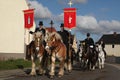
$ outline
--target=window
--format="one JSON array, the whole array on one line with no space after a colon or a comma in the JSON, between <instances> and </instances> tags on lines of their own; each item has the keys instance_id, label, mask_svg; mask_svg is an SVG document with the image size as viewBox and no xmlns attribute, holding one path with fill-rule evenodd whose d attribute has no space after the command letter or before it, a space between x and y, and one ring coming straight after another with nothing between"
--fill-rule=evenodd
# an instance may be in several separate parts
<instances>
[{"instance_id":1,"label":"window","mask_svg":"<svg viewBox=\"0 0 120 80\"><path fill-rule=\"evenodd\" d=\"M116 45L112 44L112 48L116 47L114 46Z\"/></svg>"}]
</instances>

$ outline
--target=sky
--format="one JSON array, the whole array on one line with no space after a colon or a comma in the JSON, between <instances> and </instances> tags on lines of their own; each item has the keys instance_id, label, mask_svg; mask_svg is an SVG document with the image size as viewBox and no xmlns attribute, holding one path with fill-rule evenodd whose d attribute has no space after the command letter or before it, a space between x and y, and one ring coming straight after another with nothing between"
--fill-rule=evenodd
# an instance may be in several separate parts
<instances>
[{"instance_id":1,"label":"sky","mask_svg":"<svg viewBox=\"0 0 120 80\"><path fill-rule=\"evenodd\" d=\"M76 24L77 24L75 29L72 29L72 34L75 34L77 38L77 40L84 40L86 37L86 33L91 33L91 37L96 41L100 39L100 37L104 34L112 34L114 32L120 33L120 4L119 6L120 0L72 0L73 5L71 7L77 8L77 15ZM38 27L38 21L43 21L44 25L45 26L50 27L50 22L52 19L54 23L54 27L57 29L55 30L60 30L60 24L64 22L64 20L63 22L64 16L63 9L65 8L69 8L70 6L69 7L68 2L71 0L27 0L27 2L31 4L30 7L31 8L35 8L35 22Z\"/></svg>"}]
</instances>

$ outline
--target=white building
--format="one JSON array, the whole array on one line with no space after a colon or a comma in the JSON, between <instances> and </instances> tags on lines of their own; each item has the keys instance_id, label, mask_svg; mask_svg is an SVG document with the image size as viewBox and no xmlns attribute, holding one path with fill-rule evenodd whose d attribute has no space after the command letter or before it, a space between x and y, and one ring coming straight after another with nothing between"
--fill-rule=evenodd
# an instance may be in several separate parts
<instances>
[{"instance_id":1,"label":"white building","mask_svg":"<svg viewBox=\"0 0 120 80\"><path fill-rule=\"evenodd\" d=\"M104 34L100 39L98 42L100 42L100 40L103 40L105 44L105 49L108 56L111 56L120 57L120 34L118 34L115 32L112 34Z\"/></svg>"},{"instance_id":2,"label":"white building","mask_svg":"<svg viewBox=\"0 0 120 80\"><path fill-rule=\"evenodd\" d=\"M25 30L24 25L24 15L23 10L24 10L28 9L28 5L26 1L27 0L0 0L0 59L6 58L9 57L14 58L21 57L25 57L25 50L24 46L25 44L23 43L29 44L29 43L31 39L31 35L29 40L28 38L28 30ZM33 27L31 30L34 31L35 25L35 23Z\"/></svg>"}]
</instances>

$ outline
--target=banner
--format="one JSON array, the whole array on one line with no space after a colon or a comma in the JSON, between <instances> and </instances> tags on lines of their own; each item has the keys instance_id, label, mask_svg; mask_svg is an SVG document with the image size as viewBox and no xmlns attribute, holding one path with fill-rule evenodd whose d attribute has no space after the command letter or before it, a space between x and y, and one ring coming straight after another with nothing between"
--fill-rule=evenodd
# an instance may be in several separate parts
<instances>
[{"instance_id":1,"label":"banner","mask_svg":"<svg viewBox=\"0 0 120 80\"><path fill-rule=\"evenodd\" d=\"M33 27L34 15L34 9L27 9L29 10L24 10L24 24L25 28L29 28L28 29L32 27Z\"/></svg>"},{"instance_id":2,"label":"banner","mask_svg":"<svg viewBox=\"0 0 120 80\"><path fill-rule=\"evenodd\" d=\"M64 8L64 26L69 29L76 27L76 8Z\"/></svg>"}]
</instances>

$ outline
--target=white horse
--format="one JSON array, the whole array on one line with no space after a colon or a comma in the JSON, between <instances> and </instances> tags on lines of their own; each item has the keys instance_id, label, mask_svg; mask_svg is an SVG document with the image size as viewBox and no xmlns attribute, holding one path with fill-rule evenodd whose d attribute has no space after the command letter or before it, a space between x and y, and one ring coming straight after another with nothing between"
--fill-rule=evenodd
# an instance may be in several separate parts
<instances>
[{"instance_id":1,"label":"white horse","mask_svg":"<svg viewBox=\"0 0 120 80\"><path fill-rule=\"evenodd\" d=\"M101 45L102 44L98 45L98 65L99 69L100 69L104 68L105 60L105 55Z\"/></svg>"}]
</instances>

